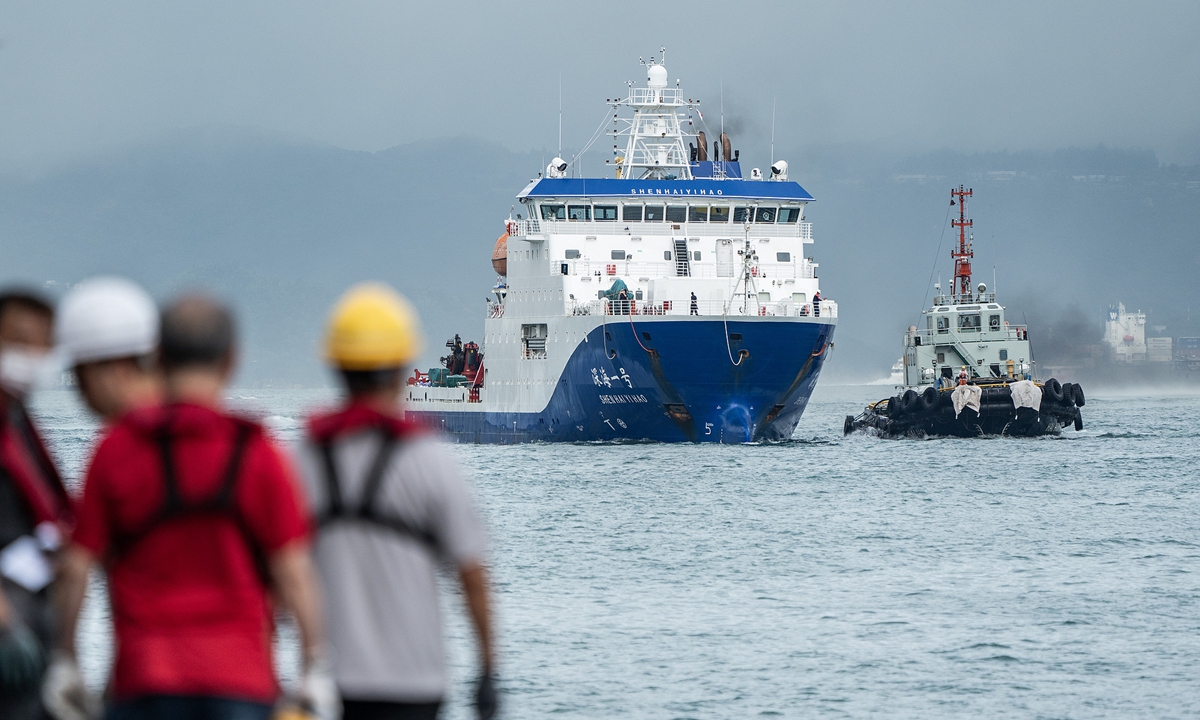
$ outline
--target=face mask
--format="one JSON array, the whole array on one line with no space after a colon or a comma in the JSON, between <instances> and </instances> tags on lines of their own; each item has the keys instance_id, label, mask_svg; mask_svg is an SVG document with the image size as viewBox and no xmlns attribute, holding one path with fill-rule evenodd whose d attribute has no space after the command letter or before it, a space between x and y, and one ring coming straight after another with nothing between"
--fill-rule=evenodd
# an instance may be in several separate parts
<instances>
[{"instance_id":1,"label":"face mask","mask_svg":"<svg viewBox=\"0 0 1200 720\"><path fill-rule=\"evenodd\" d=\"M0 383L10 394L22 399L42 380L49 369L47 353L41 352L18 346L9 346L0 351Z\"/></svg>"}]
</instances>

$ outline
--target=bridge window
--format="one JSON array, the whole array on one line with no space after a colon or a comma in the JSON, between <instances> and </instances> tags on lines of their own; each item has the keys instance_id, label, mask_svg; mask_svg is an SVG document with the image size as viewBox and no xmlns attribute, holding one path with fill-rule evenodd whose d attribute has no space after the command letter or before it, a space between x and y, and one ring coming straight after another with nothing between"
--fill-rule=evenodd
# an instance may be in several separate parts
<instances>
[{"instance_id":1,"label":"bridge window","mask_svg":"<svg viewBox=\"0 0 1200 720\"><path fill-rule=\"evenodd\" d=\"M611 259L618 260L622 260L626 259L626 251L622 250L612 250L611 253Z\"/></svg>"},{"instance_id":2,"label":"bridge window","mask_svg":"<svg viewBox=\"0 0 1200 720\"><path fill-rule=\"evenodd\" d=\"M590 221L591 217L591 207L586 205L579 205L575 206L568 206L567 211L567 216L570 221Z\"/></svg>"},{"instance_id":3,"label":"bridge window","mask_svg":"<svg viewBox=\"0 0 1200 720\"><path fill-rule=\"evenodd\" d=\"M754 221L758 223L775 223L778 212L778 208L772 207L760 207L756 209Z\"/></svg>"},{"instance_id":4,"label":"bridge window","mask_svg":"<svg viewBox=\"0 0 1200 720\"><path fill-rule=\"evenodd\" d=\"M581 254L578 249L565 249L565 259L576 259L580 258Z\"/></svg>"},{"instance_id":5,"label":"bridge window","mask_svg":"<svg viewBox=\"0 0 1200 720\"><path fill-rule=\"evenodd\" d=\"M617 206L608 206L596 205L594 208L594 219L597 221L615 221L617 218Z\"/></svg>"},{"instance_id":6,"label":"bridge window","mask_svg":"<svg viewBox=\"0 0 1200 720\"><path fill-rule=\"evenodd\" d=\"M989 330L993 332L997 332L1001 329L1000 326L1000 315L996 314L997 315L989 315Z\"/></svg>"},{"instance_id":7,"label":"bridge window","mask_svg":"<svg viewBox=\"0 0 1200 720\"><path fill-rule=\"evenodd\" d=\"M784 263L791 262L790 253L788 252L777 252L777 262Z\"/></svg>"},{"instance_id":8,"label":"bridge window","mask_svg":"<svg viewBox=\"0 0 1200 720\"><path fill-rule=\"evenodd\" d=\"M649 205L645 207L645 221L649 222L653 221L660 222L664 220L664 206L653 206Z\"/></svg>"},{"instance_id":9,"label":"bridge window","mask_svg":"<svg viewBox=\"0 0 1200 720\"><path fill-rule=\"evenodd\" d=\"M691 222L706 222L708 219L708 207L702 206L692 206L689 208L688 221Z\"/></svg>"},{"instance_id":10,"label":"bridge window","mask_svg":"<svg viewBox=\"0 0 1200 720\"><path fill-rule=\"evenodd\" d=\"M543 220L566 220L566 210L564 205L552 205L544 204L540 206L541 210L541 216Z\"/></svg>"},{"instance_id":11,"label":"bridge window","mask_svg":"<svg viewBox=\"0 0 1200 720\"><path fill-rule=\"evenodd\" d=\"M780 208L778 222L780 223L793 224L798 222L801 212L801 208Z\"/></svg>"},{"instance_id":12,"label":"bridge window","mask_svg":"<svg viewBox=\"0 0 1200 720\"><path fill-rule=\"evenodd\" d=\"M728 207L711 207L709 210L709 222L718 222L725 223L729 222L730 210Z\"/></svg>"},{"instance_id":13,"label":"bridge window","mask_svg":"<svg viewBox=\"0 0 1200 720\"><path fill-rule=\"evenodd\" d=\"M686 220L687 212L687 206L668 206L666 210L666 221L674 223L681 223Z\"/></svg>"},{"instance_id":14,"label":"bridge window","mask_svg":"<svg viewBox=\"0 0 1200 720\"><path fill-rule=\"evenodd\" d=\"M981 315L977 314L960 314L958 320L958 326L959 332L979 332L981 328Z\"/></svg>"},{"instance_id":15,"label":"bridge window","mask_svg":"<svg viewBox=\"0 0 1200 720\"><path fill-rule=\"evenodd\" d=\"M937 316L937 333L948 333L949 329L949 316Z\"/></svg>"},{"instance_id":16,"label":"bridge window","mask_svg":"<svg viewBox=\"0 0 1200 720\"><path fill-rule=\"evenodd\" d=\"M643 217L643 206L626 204L623 208L622 220L626 221L641 221Z\"/></svg>"},{"instance_id":17,"label":"bridge window","mask_svg":"<svg viewBox=\"0 0 1200 720\"><path fill-rule=\"evenodd\" d=\"M733 221L736 223L743 223L747 222L751 214L752 208L744 207L734 208L733 217Z\"/></svg>"}]
</instances>

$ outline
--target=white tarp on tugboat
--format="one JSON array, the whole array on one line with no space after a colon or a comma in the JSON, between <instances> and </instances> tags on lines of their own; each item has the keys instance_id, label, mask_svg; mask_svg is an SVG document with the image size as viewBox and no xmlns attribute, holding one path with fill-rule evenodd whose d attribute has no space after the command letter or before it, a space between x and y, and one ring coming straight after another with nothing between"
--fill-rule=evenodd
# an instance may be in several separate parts
<instances>
[{"instance_id":1,"label":"white tarp on tugboat","mask_svg":"<svg viewBox=\"0 0 1200 720\"><path fill-rule=\"evenodd\" d=\"M981 404L982 388L972 385L958 385L952 393L952 399L955 411L956 419L962 411L964 407L970 407L978 413L981 408Z\"/></svg>"},{"instance_id":2,"label":"white tarp on tugboat","mask_svg":"<svg viewBox=\"0 0 1200 720\"><path fill-rule=\"evenodd\" d=\"M1042 390L1029 380L1022 380L1009 385L1014 405L1017 409L1024 407L1032 408L1036 410L1040 408L1042 394Z\"/></svg>"}]
</instances>

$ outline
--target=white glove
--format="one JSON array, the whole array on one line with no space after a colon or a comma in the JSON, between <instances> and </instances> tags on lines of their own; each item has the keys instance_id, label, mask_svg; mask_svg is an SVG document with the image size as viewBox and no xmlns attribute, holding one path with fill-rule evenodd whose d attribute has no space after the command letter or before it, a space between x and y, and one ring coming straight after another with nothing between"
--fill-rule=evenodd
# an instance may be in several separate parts
<instances>
[{"instance_id":1,"label":"white glove","mask_svg":"<svg viewBox=\"0 0 1200 720\"><path fill-rule=\"evenodd\" d=\"M340 720L342 713L342 701L329 662L323 658L319 657L310 662L304 673L300 690L301 701L321 720Z\"/></svg>"},{"instance_id":2,"label":"white glove","mask_svg":"<svg viewBox=\"0 0 1200 720\"><path fill-rule=\"evenodd\" d=\"M87 690L75 659L66 653L56 650L51 653L51 660L44 677L41 690L42 700L46 710L55 720L92 720L100 717L103 709L99 698Z\"/></svg>"}]
</instances>

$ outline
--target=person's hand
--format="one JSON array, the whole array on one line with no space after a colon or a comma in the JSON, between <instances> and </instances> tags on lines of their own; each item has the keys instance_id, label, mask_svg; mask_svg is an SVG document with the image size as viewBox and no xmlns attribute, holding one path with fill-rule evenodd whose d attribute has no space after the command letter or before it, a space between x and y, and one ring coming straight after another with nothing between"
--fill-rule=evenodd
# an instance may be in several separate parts
<instances>
[{"instance_id":1,"label":"person's hand","mask_svg":"<svg viewBox=\"0 0 1200 720\"><path fill-rule=\"evenodd\" d=\"M304 673L300 690L301 701L321 720L340 720L342 713L342 702L329 662L323 658L317 657L309 662Z\"/></svg>"},{"instance_id":2,"label":"person's hand","mask_svg":"<svg viewBox=\"0 0 1200 720\"><path fill-rule=\"evenodd\" d=\"M493 675L486 672L479 680L475 697L475 707L480 720L491 720L496 717L499 707L499 703Z\"/></svg>"},{"instance_id":3,"label":"person's hand","mask_svg":"<svg viewBox=\"0 0 1200 720\"><path fill-rule=\"evenodd\" d=\"M42 685L42 700L48 714L56 720L91 720L100 716L102 709L100 699L87 690L74 657L62 651L54 651Z\"/></svg>"},{"instance_id":4,"label":"person's hand","mask_svg":"<svg viewBox=\"0 0 1200 720\"><path fill-rule=\"evenodd\" d=\"M0 630L0 694L15 695L36 688L44 666L43 649L33 633L21 622L12 622L9 617L7 622Z\"/></svg>"}]
</instances>

